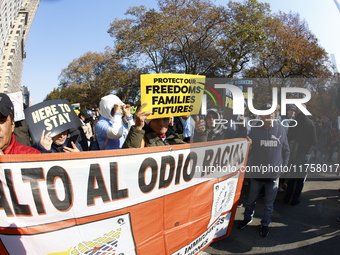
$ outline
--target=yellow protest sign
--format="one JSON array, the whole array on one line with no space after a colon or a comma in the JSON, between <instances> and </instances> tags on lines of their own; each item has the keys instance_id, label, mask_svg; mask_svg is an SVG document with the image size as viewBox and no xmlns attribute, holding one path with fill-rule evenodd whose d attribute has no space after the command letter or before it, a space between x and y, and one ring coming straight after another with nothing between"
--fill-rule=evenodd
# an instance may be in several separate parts
<instances>
[{"instance_id":1,"label":"yellow protest sign","mask_svg":"<svg viewBox=\"0 0 340 255\"><path fill-rule=\"evenodd\" d=\"M201 97L202 97L205 80L205 76L201 75L183 74L167 74L147 74L141 75L141 104L147 103L149 104L143 109L154 113L148 117L150 119L198 114L201 106Z\"/></svg>"}]
</instances>

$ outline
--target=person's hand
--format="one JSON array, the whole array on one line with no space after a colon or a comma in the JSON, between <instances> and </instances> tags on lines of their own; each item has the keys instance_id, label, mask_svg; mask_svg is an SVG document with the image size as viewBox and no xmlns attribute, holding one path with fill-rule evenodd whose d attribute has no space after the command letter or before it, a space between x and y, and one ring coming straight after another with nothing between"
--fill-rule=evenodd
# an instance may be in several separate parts
<instances>
[{"instance_id":1,"label":"person's hand","mask_svg":"<svg viewBox=\"0 0 340 255\"><path fill-rule=\"evenodd\" d=\"M135 125L138 130L142 130L145 124L145 121L150 114L152 114L152 112L150 111L143 112L143 110L148 103L147 102L145 103L139 107L135 114Z\"/></svg>"},{"instance_id":2,"label":"person's hand","mask_svg":"<svg viewBox=\"0 0 340 255\"><path fill-rule=\"evenodd\" d=\"M131 115L131 106L128 104L124 105L122 107L123 114L126 116L124 117L130 117Z\"/></svg>"},{"instance_id":3,"label":"person's hand","mask_svg":"<svg viewBox=\"0 0 340 255\"><path fill-rule=\"evenodd\" d=\"M122 106L124 106L120 103L116 103L118 104L114 104L113 111L112 117L115 113L122 113Z\"/></svg>"},{"instance_id":4,"label":"person's hand","mask_svg":"<svg viewBox=\"0 0 340 255\"><path fill-rule=\"evenodd\" d=\"M43 130L42 133L40 140L40 145L46 149L47 150L51 150L51 146L53 142L52 138L50 137L51 133L52 132L49 132L45 134L45 130Z\"/></svg>"},{"instance_id":5,"label":"person's hand","mask_svg":"<svg viewBox=\"0 0 340 255\"><path fill-rule=\"evenodd\" d=\"M80 150L78 149L73 141L71 141L72 148L65 146L63 149L64 152L80 152Z\"/></svg>"},{"instance_id":6,"label":"person's hand","mask_svg":"<svg viewBox=\"0 0 340 255\"><path fill-rule=\"evenodd\" d=\"M169 117L169 126L174 126L174 117Z\"/></svg>"},{"instance_id":7,"label":"person's hand","mask_svg":"<svg viewBox=\"0 0 340 255\"><path fill-rule=\"evenodd\" d=\"M0 150L0 155L4 155L3 151L2 150L1 148Z\"/></svg>"},{"instance_id":8,"label":"person's hand","mask_svg":"<svg viewBox=\"0 0 340 255\"><path fill-rule=\"evenodd\" d=\"M248 135L246 138L250 145L252 144L252 141L250 137Z\"/></svg>"},{"instance_id":9,"label":"person's hand","mask_svg":"<svg viewBox=\"0 0 340 255\"><path fill-rule=\"evenodd\" d=\"M199 133L203 133L206 129L206 125L205 120L201 119L198 118L200 117L196 115L195 127L195 131Z\"/></svg>"}]
</instances>

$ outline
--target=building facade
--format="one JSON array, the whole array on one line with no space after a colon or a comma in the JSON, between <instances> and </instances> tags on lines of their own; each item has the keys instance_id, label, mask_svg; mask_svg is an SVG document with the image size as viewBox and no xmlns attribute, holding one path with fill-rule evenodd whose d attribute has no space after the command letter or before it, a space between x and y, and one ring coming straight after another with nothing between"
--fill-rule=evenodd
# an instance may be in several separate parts
<instances>
[{"instance_id":1,"label":"building facade","mask_svg":"<svg viewBox=\"0 0 340 255\"><path fill-rule=\"evenodd\" d=\"M27 37L39 4L40 0L0 0L1 11L0 18L0 92L11 93L21 91L21 82L24 60L26 56L25 47Z\"/></svg>"}]
</instances>

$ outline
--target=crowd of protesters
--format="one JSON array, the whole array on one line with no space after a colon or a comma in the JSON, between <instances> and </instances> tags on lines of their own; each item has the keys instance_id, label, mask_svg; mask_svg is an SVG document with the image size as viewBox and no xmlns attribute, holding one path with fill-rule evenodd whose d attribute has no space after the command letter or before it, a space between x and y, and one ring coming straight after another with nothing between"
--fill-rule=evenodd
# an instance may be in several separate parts
<instances>
[{"instance_id":1,"label":"crowd of protesters","mask_svg":"<svg viewBox=\"0 0 340 255\"><path fill-rule=\"evenodd\" d=\"M32 141L27 131L28 127L24 120L19 123L14 122L14 108L8 96L0 92L0 123L1 127L0 154L15 154L73 152L130 148L137 148L220 140L242 137L252 140L249 164L303 165L313 160L318 163L333 163L333 154L339 150L340 133L336 122L325 116L312 118L305 115L294 105L288 105L286 110L287 116L279 116L280 106L278 106L272 114L261 116L237 116L236 121L244 121L245 125L231 126L214 121L223 118L223 112L219 109L209 108L205 117L195 116L170 117L151 119L147 119L153 112L143 111L147 103L140 106L133 116L130 104L125 104L118 96L110 94L101 99L99 111L84 109L76 111L82 126L66 130L52 137L50 132L43 131L39 141ZM251 223L255 208L257 196L261 193L265 200L265 210L261 225L260 235L264 237L270 233L268 227L273 209L273 205L278 191L285 191L285 202L294 205L300 204L301 194L306 176L289 177L277 175L279 176L265 176L249 179L251 187L247 202L245 206L245 218L237 225L241 230ZM247 125L248 119L263 119L265 126L255 130ZM286 125L282 126L276 122L265 120L272 119L286 120ZM268 143L268 149L263 146L263 140L277 140L279 143ZM264 104L261 109L266 110L271 109L271 104ZM300 124L292 129L293 124L292 120L296 120ZM336 219L340 221L340 216Z\"/></svg>"}]
</instances>

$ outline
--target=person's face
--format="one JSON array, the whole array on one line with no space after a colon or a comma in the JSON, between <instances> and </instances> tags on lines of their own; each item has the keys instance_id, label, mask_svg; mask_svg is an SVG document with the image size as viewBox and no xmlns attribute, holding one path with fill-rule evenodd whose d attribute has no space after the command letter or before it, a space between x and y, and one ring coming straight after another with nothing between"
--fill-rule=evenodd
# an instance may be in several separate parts
<instances>
[{"instance_id":1,"label":"person's face","mask_svg":"<svg viewBox=\"0 0 340 255\"><path fill-rule=\"evenodd\" d=\"M290 118L294 118L295 116L295 111L291 109L290 108L287 112L287 117Z\"/></svg>"},{"instance_id":2,"label":"person's face","mask_svg":"<svg viewBox=\"0 0 340 255\"><path fill-rule=\"evenodd\" d=\"M154 119L150 122L149 126L150 126L152 130L159 134L165 134L167 131L169 126L170 118L157 118L159 119Z\"/></svg>"},{"instance_id":3,"label":"person's face","mask_svg":"<svg viewBox=\"0 0 340 255\"><path fill-rule=\"evenodd\" d=\"M55 145L59 145L59 146L64 144L66 140L68 131L67 130L57 135L52 138L53 143L57 144Z\"/></svg>"},{"instance_id":4,"label":"person's face","mask_svg":"<svg viewBox=\"0 0 340 255\"><path fill-rule=\"evenodd\" d=\"M11 136L14 130L15 124L14 125L14 120L11 120L10 116L3 116L1 113L0 116L0 148L3 152L6 148L7 149L11 142Z\"/></svg>"},{"instance_id":5,"label":"person's face","mask_svg":"<svg viewBox=\"0 0 340 255\"><path fill-rule=\"evenodd\" d=\"M214 112L209 112L206 117L206 122L208 127L210 128L214 127L215 122L213 121L217 119L218 119L218 115Z\"/></svg>"},{"instance_id":6,"label":"person's face","mask_svg":"<svg viewBox=\"0 0 340 255\"><path fill-rule=\"evenodd\" d=\"M275 111L274 113L267 115L260 115L261 120L265 123L267 122L268 123L270 122L271 124L271 120L273 120L275 116Z\"/></svg>"}]
</instances>

